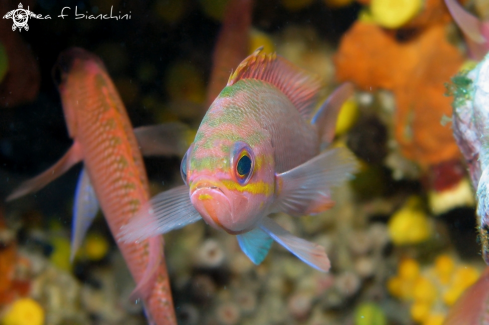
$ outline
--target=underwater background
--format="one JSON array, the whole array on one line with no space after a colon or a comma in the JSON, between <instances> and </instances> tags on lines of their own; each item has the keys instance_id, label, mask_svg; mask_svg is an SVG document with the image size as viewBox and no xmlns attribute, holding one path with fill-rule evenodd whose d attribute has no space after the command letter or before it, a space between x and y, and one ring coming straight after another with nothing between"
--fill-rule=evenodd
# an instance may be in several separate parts
<instances>
[{"instance_id":1,"label":"underwater background","mask_svg":"<svg viewBox=\"0 0 489 325\"><path fill-rule=\"evenodd\" d=\"M396 324L442 325L447 313L466 288L475 283L485 268L477 232L476 201L465 162L455 141L449 119L452 113L451 77L471 65L463 37L442 0L268 0L164 0L142 1L107 0L75 1L34 0L22 2L23 7L47 19L29 18L29 30L12 30L13 19L0 19L0 323L5 325L42 324L147 324L141 305L128 299L135 285L101 213L96 218L75 261L70 263L71 223L76 182L81 169L78 165L42 190L6 204L5 199L18 184L51 167L73 144L67 132L61 101L51 72L60 52L73 46L81 47L100 56L119 91L134 127L178 121L196 131L209 104L224 86L229 74L244 58L262 45L266 53L276 52L303 69L319 75L324 83L322 98L326 98L341 82L353 82L356 94L344 104L336 126L335 145L348 147L358 158L361 166L353 179L333 191L334 207L320 215L297 218L278 213L273 219L294 235L325 246L332 268L327 274L313 269L275 243L262 264L256 266L241 252L234 236L214 230L201 221L165 235L165 253L178 324L331 324L373 325ZM152 195L182 184L180 169L181 156L144 158ZM483 19L489 18L489 6L484 0L462 1L470 11ZM224 82L217 91L210 86L215 65L225 65ZM17 1L1 0L0 15L19 8ZM87 16L111 13L124 19L91 19ZM239 2L245 10L234 12L230 8ZM235 34L217 40L228 30Z\"/></svg>"}]
</instances>

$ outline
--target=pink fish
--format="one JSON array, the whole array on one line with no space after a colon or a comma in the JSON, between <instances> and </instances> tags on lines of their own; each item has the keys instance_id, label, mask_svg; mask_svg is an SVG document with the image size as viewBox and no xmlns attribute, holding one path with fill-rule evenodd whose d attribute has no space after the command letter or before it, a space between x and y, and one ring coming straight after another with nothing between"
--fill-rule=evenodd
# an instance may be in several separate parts
<instances>
[{"instance_id":1,"label":"pink fish","mask_svg":"<svg viewBox=\"0 0 489 325\"><path fill-rule=\"evenodd\" d=\"M443 324L444 325L489 325L489 267L487 267L477 282L467 289L452 307Z\"/></svg>"},{"instance_id":2,"label":"pink fish","mask_svg":"<svg viewBox=\"0 0 489 325\"><path fill-rule=\"evenodd\" d=\"M211 105L200 126L193 143L182 160L181 171L185 184L156 196L148 206L142 209L140 214L124 227L120 240L130 242L165 233L203 218L207 224L236 236L242 251L256 264L261 263L266 256L274 239L310 266L325 272L330 269L330 262L323 247L294 236L276 223L269 215L275 212L284 212L297 217L321 212L332 207L331 188L342 183L355 169L356 164L354 156L345 148L337 148L320 151L322 145L329 144L333 139L337 115L342 104L352 93L353 89L350 84L343 85L326 101L311 121L310 116L317 100L320 83L316 78L274 54L265 56L260 49L243 61L229 79L227 85Z\"/></svg>"},{"instance_id":3,"label":"pink fish","mask_svg":"<svg viewBox=\"0 0 489 325\"><path fill-rule=\"evenodd\" d=\"M121 227L129 223L138 211L149 199L148 183L145 169L136 137L123 104L103 64L95 55L78 48L74 48L61 54L54 71L58 81L66 120L70 137L74 139L74 143L67 153L52 167L35 178L24 183L6 199L11 200L40 189L61 175L78 162L83 161L84 166L76 192L74 215L72 245L72 259L100 205L113 235L117 238ZM118 244L137 286L134 292L134 297L143 299L148 317L151 324L171 325L176 323L168 276L163 255L163 236L156 236L143 241ZM162 151L168 153L179 148L161 148L150 141L152 134L166 132L160 128L145 127L136 131L142 141L141 149L152 155Z\"/></svg>"},{"instance_id":4,"label":"pink fish","mask_svg":"<svg viewBox=\"0 0 489 325\"><path fill-rule=\"evenodd\" d=\"M457 0L444 0L453 18L464 34L467 44L470 56L476 60L481 60L489 50L489 21L482 22L475 16L467 12Z\"/></svg>"}]
</instances>

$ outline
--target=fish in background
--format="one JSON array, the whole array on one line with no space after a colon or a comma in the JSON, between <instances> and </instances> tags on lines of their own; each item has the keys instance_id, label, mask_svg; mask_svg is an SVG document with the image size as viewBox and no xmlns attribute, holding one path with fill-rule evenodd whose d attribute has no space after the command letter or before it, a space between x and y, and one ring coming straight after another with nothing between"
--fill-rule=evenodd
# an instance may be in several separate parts
<instances>
[{"instance_id":1,"label":"fish in background","mask_svg":"<svg viewBox=\"0 0 489 325\"><path fill-rule=\"evenodd\" d=\"M484 58L485 54L489 51L489 21L482 21L475 16L465 10L463 6L456 0L444 0L453 18L462 31L464 35L467 45L470 57L473 59L478 61Z\"/></svg>"},{"instance_id":2,"label":"fish in background","mask_svg":"<svg viewBox=\"0 0 489 325\"><path fill-rule=\"evenodd\" d=\"M226 85L228 77L234 68L247 56L249 48L249 32L252 18L253 0L230 0L226 7L224 19L219 35L216 42L212 59L212 71L206 96L205 111L208 108Z\"/></svg>"},{"instance_id":3,"label":"fish in background","mask_svg":"<svg viewBox=\"0 0 489 325\"><path fill-rule=\"evenodd\" d=\"M296 217L319 213L332 207L331 188L344 182L356 170L356 159L346 148L333 148L320 152L321 148L332 143L338 113L343 103L353 92L352 84L343 84L330 97L311 120L311 116L321 85L318 79L275 54L263 54L260 48L241 63L229 79L227 85L211 105L198 130L195 139L182 160L181 171L184 185L159 194L143 207L137 217L123 227L119 240L125 242L139 241L171 231L202 219L208 224L236 236L241 249L253 263L258 264L264 260L274 240L311 266L323 272L329 271L330 262L323 247L294 236L269 217L271 213L284 212Z\"/></svg>"},{"instance_id":4,"label":"fish in background","mask_svg":"<svg viewBox=\"0 0 489 325\"><path fill-rule=\"evenodd\" d=\"M148 181L141 154L158 155L184 154L187 145L182 145L185 129L181 124L173 124L133 129L122 101L101 60L94 55L80 48L73 48L61 54L53 71L60 93L69 134L74 143L65 155L53 166L38 176L20 185L6 200L12 200L36 191L40 189L64 173L75 164L83 161L84 167L80 175L75 196L71 258L72 260L100 206L115 238L119 236L120 228L132 220L141 207L149 200ZM163 255L163 236L156 236L137 242L118 242L119 247L137 286L131 298L141 298L144 302L145 310L150 324L175 325L176 321L167 271ZM176 140L169 143L169 136Z\"/></svg>"},{"instance_id":5,"label":"fish in background","mask_svg":"<svg viewBox=\"0 0 489 325\"><path fill-rule=\"evenodd\" d=\"M489 325L489 311L487 307L489 304L489 267L487 267L479 279L479 280L466 290L452 307L444 321L443 325Z\"/></svg>"},{"instance_id":6,"label":"fish in background","mask_svg":"<svg viewBox=\"0 0 489 325\"><path fill-rule=\"evenodd\" d=\"M452 120L453 133L457 143L466 160L472 183L476 192L479 235L482 243L482 255L485 261L489 266L489 107L487 103L489 103L489 56L487 56L470 72L465 71L452 78L452 83L449 87L449 93L454 96Z\"/></svg>"}]
</instances>

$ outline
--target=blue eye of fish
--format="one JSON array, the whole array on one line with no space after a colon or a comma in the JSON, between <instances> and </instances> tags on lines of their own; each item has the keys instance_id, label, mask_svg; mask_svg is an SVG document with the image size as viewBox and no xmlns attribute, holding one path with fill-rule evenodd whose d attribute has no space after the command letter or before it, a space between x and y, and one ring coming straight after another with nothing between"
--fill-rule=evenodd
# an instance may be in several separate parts
<instances>
[{"instance_id":1,"label":"blue eye of fish","mask_svg":"<svg viewBox=\"0 0 489 325\"><path fill-rule=\"evenodd\" d=\"M246 154L244 154L239 160L236 168L237 172L240 177L247 177L251 171L252 162L250 157Z\"/></svg>"}]
</instances>

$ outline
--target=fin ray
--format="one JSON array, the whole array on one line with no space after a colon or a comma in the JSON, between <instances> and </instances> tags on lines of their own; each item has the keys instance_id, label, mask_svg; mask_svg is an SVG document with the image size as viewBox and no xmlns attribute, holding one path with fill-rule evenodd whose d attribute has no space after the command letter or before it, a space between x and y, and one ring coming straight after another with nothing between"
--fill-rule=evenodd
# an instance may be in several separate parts
<instances>
[{"instance_id":1,"label":"fin ray","mask_svg":"<svg viewBox=\"0 0 489 325\"><path fill-rule=\"evenodd\" d=\"M319 245L294 236L283 228L270 218L266 217L260 222L260 228L266 232L276 241L304 262L314 268L320 271L325 272L329 271L330 267L330 261L325 252L325 248Z\"/></svg>"},{"instance_id":2,"label":"fin ray","mask_svg":"<svg viewBox=\"0 0 489 325\"><path fill-rule=\"evenodd\" d=\"M99 204L88 174L83 167L80 175L75 194L74 210L73 215L72 237L71 242L71 250L70 261L73 262L76 253L81 246L85 236L99 209Z\"/></svg>"},{"instance_id":3,"label":"fin ray","mask_svg":"<svg viewBox=\"0 0 489 325\"><path fill-rule=\"evenodd\" d=\"M139 127L134 129L134 133L137 139L139 147L143 156L170 156L172 155L183 156L190 145L187 140L190 138L190 129L182 123L172 122L163 124Z\"/></svg>"},{"instance_id":4,"label":"fin ray","mask_svg":"<svg viewBox=\"0 0 489 325\"><path fill-rule=\"evenodd\" d=\"M129 242L143 240L150 237L166 233L172 230L181 228L202 218L190 201L189 193L189 189L186 184L161 193L152 198L151 200L145 203L136 215L129 223L122 227L118 237L118 241Z\"/></svg>"},{"instance_id":5,"label":"fin ray","mask_svg":"<svg viewBox=\"0 0 489 325\"><path fill-rule=\"evenodd\" d=\"M299 216L321 212L332 206L333 203L330 197L330 189L335 186L339 185L349 177L356 170L356 160L353 155L345 148L336 148L327 150L315 157L289 171L276 175L276 182L279 193L276 208L279 210L294 216Z\"/></svg>"},{"instance_id":6,"label":"fin ray","mask_svg":"<svg viewBox=\"0 0 489 325\"><path fill-rule=\"evenodd\" d=\"M274 240L265 232L261 228L256 228L250 231L236 236L239 244L242 250L255 265L259 264L265 259L272 244Z\"/></svg>"},{"instance_id":7,"label":"fin ray","mask_svg":"<svg viewBox=\"0 0 489 325\"><path fill-rule=\"evenodd\" d=\"M487 40L481 32L481 23L478 18L471 14L466 11L460 3L456 0L444 0L453 18L456 22L465 35L475 42L480 44L486 42Z\"/></svg>"},{"instance_id":8,"label":"fin ray","mask_svg":"<svg viewBox=\"0 0 489 325\"><path fill-rule=\"evenodd\" d=\"M230 86L243 79L256 79L271 83L285 94L298 110L305 119L309 120L321 86L319 78L295 66L288 61L274 54L261 54L262 48L259 48L252 54L242 61L235 71L230 77L227 86Z\"/></svg>"},{"instance_id":9,"label":"fin ray","mask_svg":"<svg viewBox=\"0 0 489 325\"><path fill-rule=\"evenodd\" d=\"M341 85L327 98L313 118L311 124L316 126L319 135L323 143L330 144L333 140L335 135L337 119L343 105L346 100L353 95L354 88L352 83L346 82Z\"/></svg>"},{"instance_id":10,"label":"fin ray","mask_svg":"<svg viewBox=\"0 0 489 325\"><path fill-rule=\"evenodd\" d=\"M25 195L31 193L35 192L41 189L54 180L63 174L68 170L74 165L82 160L82 153L80 145L75 141L74 143L61 159L48 169L39 175L31 179L24 182L18 187L7 197L6 201L10 201L16 199Z\"/></svg>"}]
</instances>

